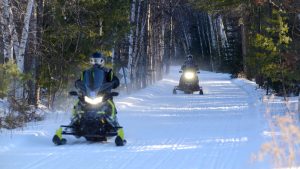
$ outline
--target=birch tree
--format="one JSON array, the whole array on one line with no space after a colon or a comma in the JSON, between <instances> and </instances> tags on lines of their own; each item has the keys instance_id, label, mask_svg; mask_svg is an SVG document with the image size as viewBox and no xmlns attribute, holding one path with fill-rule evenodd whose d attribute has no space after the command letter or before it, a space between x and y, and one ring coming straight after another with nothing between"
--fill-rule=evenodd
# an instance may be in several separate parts
<instances>
[{"instance_id":1,"label":"birch tree","mask_svg":"<svg viewBox=\"0 0 300 169\"><path fill-rule=\"evenodd\" d=\"M16 57L18 67L21 72L24 72L24 58L26 46L27 42L28 42L29 26L32 14L34 4L34 0L28 0L27 9L24 18L24 25L22 30L22 34L20 40L20 44L18 54Z\"/></svg>"},{"instance_id":2,"label":"birch tree","mask_svg":"<svg viewBox=\"0 0 300 169\"><path fill-rule=\"evenodd\" d=\"M128 39L129 39L129 43L128 58L128 65L127 67L129 71L130 75L130 78L132 82L133 70L133 51L134 43L133 39L134 33L134 28L136 8L136 0L132 0L131 2L130 15L130 31Z\"/></svg>"},{"instance_id":3,"label":"birch tree","mask_svg":"<svg viewBox=\"0 0 300 169\"><path fill-rule=\"evenodd\" d=\"M13 60L13 42L11 36L12 38L12 24L11 26L12 20L12 16L10 12L11 10L10 5L8 0L4 0L0 2L1 8L1 18L0 16L1 22L1 26L2 30L3 46L4 51L3 52L4 56L4 60L9 60L7 59Z\"/></svg>"},{"instance_id":4,"label":"birch tree","mask_svg":"<svg viewBox=\"0 0 300 169\"><path fill-rule=\"evenodd\" d=\"M18 36L15 26L14 20L13 18L13 14L11 10L11 5L8 0L3 0L1 5L2 9L1 11L3 11L1 17L1 25L3 32L4 53L4 57L13 60L13 53L15 53L16 59L16 64L17 64L20 71L22 74L24 71L24 58L25 50L28 39L28 38L30 19L32 15L33 6L34 4L34 0L28 0L27 5L27 9L25 13L22 30L22 32L21 36ZM17 40L20 39L20 42Z\"/></svg>"}]
</instances>

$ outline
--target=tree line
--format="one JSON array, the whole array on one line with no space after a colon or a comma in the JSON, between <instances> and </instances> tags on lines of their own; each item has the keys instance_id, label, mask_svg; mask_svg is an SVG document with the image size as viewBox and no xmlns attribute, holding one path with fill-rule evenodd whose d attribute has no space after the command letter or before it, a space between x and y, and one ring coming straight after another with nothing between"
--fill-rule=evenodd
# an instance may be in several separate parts
<instances>
[{"instance_id":1,"label":"tree line","mask_svg":"<svg viewBox=\"0 0 300 169\"><path fill-rule=\"evenodd\" d=\"M187 54L192 54L195 60L202 69L218 72L230 72L234 77L243 76L250 79L254 78L262 86L271 86L277 93L284 94L296 93L296 87L300 79L299 46L300 27L299 2L292 0L288 1L280 0L223 0L121 0L110 1L102 0L28 0L24 1L12 0L1 0L0 8L0 98L6 98L15 105L14 109L21 109L32 105L36 106L41 102L52 108L57 98L66 95L67 91L79 77L81 71L88 67L88 58L94 51L101 51L106 55L107 65L113 69L124 83L123 87L129 91L146 87L161 79L164 73L169 73L171 64L180 64Z\"/></svg>"},{"instance_id":2,"label":"tree line","mask_svg":"<svg viewBox=\"0 0 300 169\"><path fill-rule=\"evenodd\" d=\"M287 1L283 0L231 0L217 1L195 0L190 0L197 8L208 11L213 15L221 15L224 21L225 19L229 25L225 26L227 36L229 44L233 41L238 41L238 54L234 54L236 59L236 69L231 69L233 74L241 74L250 79L255 79L260 86L273 89L277 94L282 96L295 95L299 94L300 68L300 47L299 43L300 37L300 2L296 0L291 0ZM237 35L232 38L233 31ZM227 47L224 50L232 50Z\"/></svg>"},{"instance_id":3,"label":"tree line","mask_svg":"<svg viewBox=\"0 0 300 169\"><path fill-rule=\"evenodd\" d=\"M198 25L199 38L203 40L202 50L211 46L211 21L208 14L204 12L196 12L186 0L163 0L159 1L153 0L124 0L108 1L74 0L70 1L60 0L47 1L41 0L30 0L20 2L16 0L3 0L1 4L1 33L0 50L2 57L0 57L2 77L1 98L8 97L23 104L38 105L42 97L47 100L48 107L52 106L58 94L65 89L70 87L83 69L88 67L88 57L92 52L101 51L107 56L108 63L120 76L128 82L127 88L131 90L145 87L162 78L164 72L168 72L172 62L192 52L193 37L191 17L195 19L199 16Z\"/></svg>"}]
</instances>

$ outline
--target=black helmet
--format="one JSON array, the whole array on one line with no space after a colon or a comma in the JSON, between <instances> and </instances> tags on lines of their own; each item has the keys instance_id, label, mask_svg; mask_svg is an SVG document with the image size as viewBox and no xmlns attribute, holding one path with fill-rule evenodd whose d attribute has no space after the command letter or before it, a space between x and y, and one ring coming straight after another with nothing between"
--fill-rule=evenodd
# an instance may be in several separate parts
<instances>
[{"instance_id":1,"label":"black helmet","mask_svg":"<svg viewBox=\"0 0 300 169\"><path fill-rule=\"evenodd\" d=\"M97 52L93 53L90 57L90 63L93 65L97 65L104 66L105 62L104 57L100 52Z\"/></svg>"},{"instance_id":2,"label":"black helmet","mask_svg":"<svg viewBox=\"0 0 300 169\"><path fill-rule=\"evenodd\" d=\"M186 60L192 60L193 58L194 57L190 54L189 55L188 54L186 58L188 59Z\"/></svg>"}]
</instances>

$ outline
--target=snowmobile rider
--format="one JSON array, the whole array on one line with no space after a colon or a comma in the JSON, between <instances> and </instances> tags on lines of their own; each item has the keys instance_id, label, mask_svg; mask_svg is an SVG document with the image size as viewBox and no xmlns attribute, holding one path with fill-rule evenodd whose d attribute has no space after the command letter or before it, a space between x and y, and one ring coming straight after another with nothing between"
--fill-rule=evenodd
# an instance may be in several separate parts
<instances>
[{"instance_id":1,"label":"snowmobile rider","mask_svg":"<svg viewBox=\"0 0 300 169\"><path fill-rule=\"evenodd\" d=\"M105 77L107 82L112 82L113 84L112 88L114 89L118 87L120 83L118 77L114 75L113 70L105 67L104 68L105 63L105 60L103 55L99 52L96 52L91 55L90 59L90 63L92 67L88 69L83 71L81 77L75 83L75 87L77 88L78 84L82 82L85 78L89 79L92 76L94 79L94 74L97 70L95 69L100 69L105 72ZM107 108L103 113L107 114L110 119L111 122L115 124L115 126L120 126L119 124L116 116L117 112L115 105L111 97L107 102ZM79 124L80 122L80 114L82 111L80 101L82 98L79 97L79 99L75 104L72 113L71 123L70 126L75 126ZM122 127L120 127L117 131L118 135L123 141L124 139L124 132ZM62 128L61 127L56 131L56 135L61 141L65 138L62 138Z\"/></svg>"},{"instance_id":2,"label":"snowmobile rider","mask_svg":"<svg viewBox=\"0 0 300 169\"><path fill-rule=\"evenodd\" d=\"M90 63L92 66L92 67L88 69L83 71L80 79L78 79L75 83L75 87L77 88L76 82L77 83L79 83L89 76L94 72L96 72L95 69L100 69L104 70L105 74L106 81L108 82L112 82L113 84L113 89L117 88L120 84L118 77L114 75L112 69L107 69L109 68L104 67L105 63L105 60L103 55L99 52L96 52L92 54L90 58ZM116 109L111 97L111 99L107 101L111 106L110 110L109 110L106 112L105 113L111 117L113 119L114 114L113 111L116 110ZM78 103L74 106L73 113L73 119L77 120L78 115L78 111L80 111L80 107L79 107Z\"/></svg>"},{"instance_id":3,"label":"snowmobile rider","mask_svg":"<svg viewBox=\"0 0 300 169\"><path fill-rule=\"evenodd\" d=\"M193 56L189 54L189 55L186 56L186 59L184 63L181 67L181 69L183 72L188 70L191 71L195 72L195 73L197 72L199 68L198 69L198 65L195 64L193 58ZM183 87L185 83L183 82L187 79L183 77L185 77L186 76L181 76L179 83L179 86L182 87Z\"/></svg>"},{"instance_id":4,"label":"snowmobile rider","mask_svg":"<svg viewBox=\"0 0 300 169\"><path fill-rule=\"evenodd\" d=\"M187 55L186 59L184 63L181 67L181 70L183 70L187 68L193 68L197 71L199 68L198 69L198 65L195 64L193 58L193 56L191 55Z\"/></svg>"}]
</instances>

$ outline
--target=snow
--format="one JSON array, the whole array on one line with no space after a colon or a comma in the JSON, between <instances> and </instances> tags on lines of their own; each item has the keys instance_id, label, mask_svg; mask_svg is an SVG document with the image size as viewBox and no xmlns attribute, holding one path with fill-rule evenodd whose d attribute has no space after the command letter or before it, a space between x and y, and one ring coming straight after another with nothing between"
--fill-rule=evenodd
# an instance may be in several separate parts
<instances>
[{"instance_id":1,"label":"snow","mask_svg":"<svg viewBox=\"0 0 300 169\"><path fill-rule=\"evenodd\" d=\"M7 99L6 98L4 99L0 99L0 117L4 117L5 113L9 111L9 109L8 111L9 107Z\"/></svg>"},{"instance_id":2,"label":"snow","mask_svg":"<svg viewBox=\"0 0 300 169\"><path fill-rule=\"evenodd\" d=\"M105 143L93 143L67 135L68 144L61 146L56 146L50 141L59 125L69 123L70 112L49 112L45 120L41 122L29 123L26 127L10 131L4 130L0 133L0 169L56 169L60 168L69 169L84 169L88 168L95 169L181 169L263 169L272 168L268 162L253 161L251 156L258 153L261 145L270 135L265 117L264 91L257 88L256 84L241 78L232 80L228 74L215 73L203 71L199 74L201 87L203 85L204 95L187 95L182 93L172 94L173 87L178 84L180 74L178 74L179 67L172 67L171 74L155 84L130 95L123 95L115 99L118 112L119 123L124 127L127 144L123 147L115 147L113 138Z\"/></svg>"}]
</instances>

